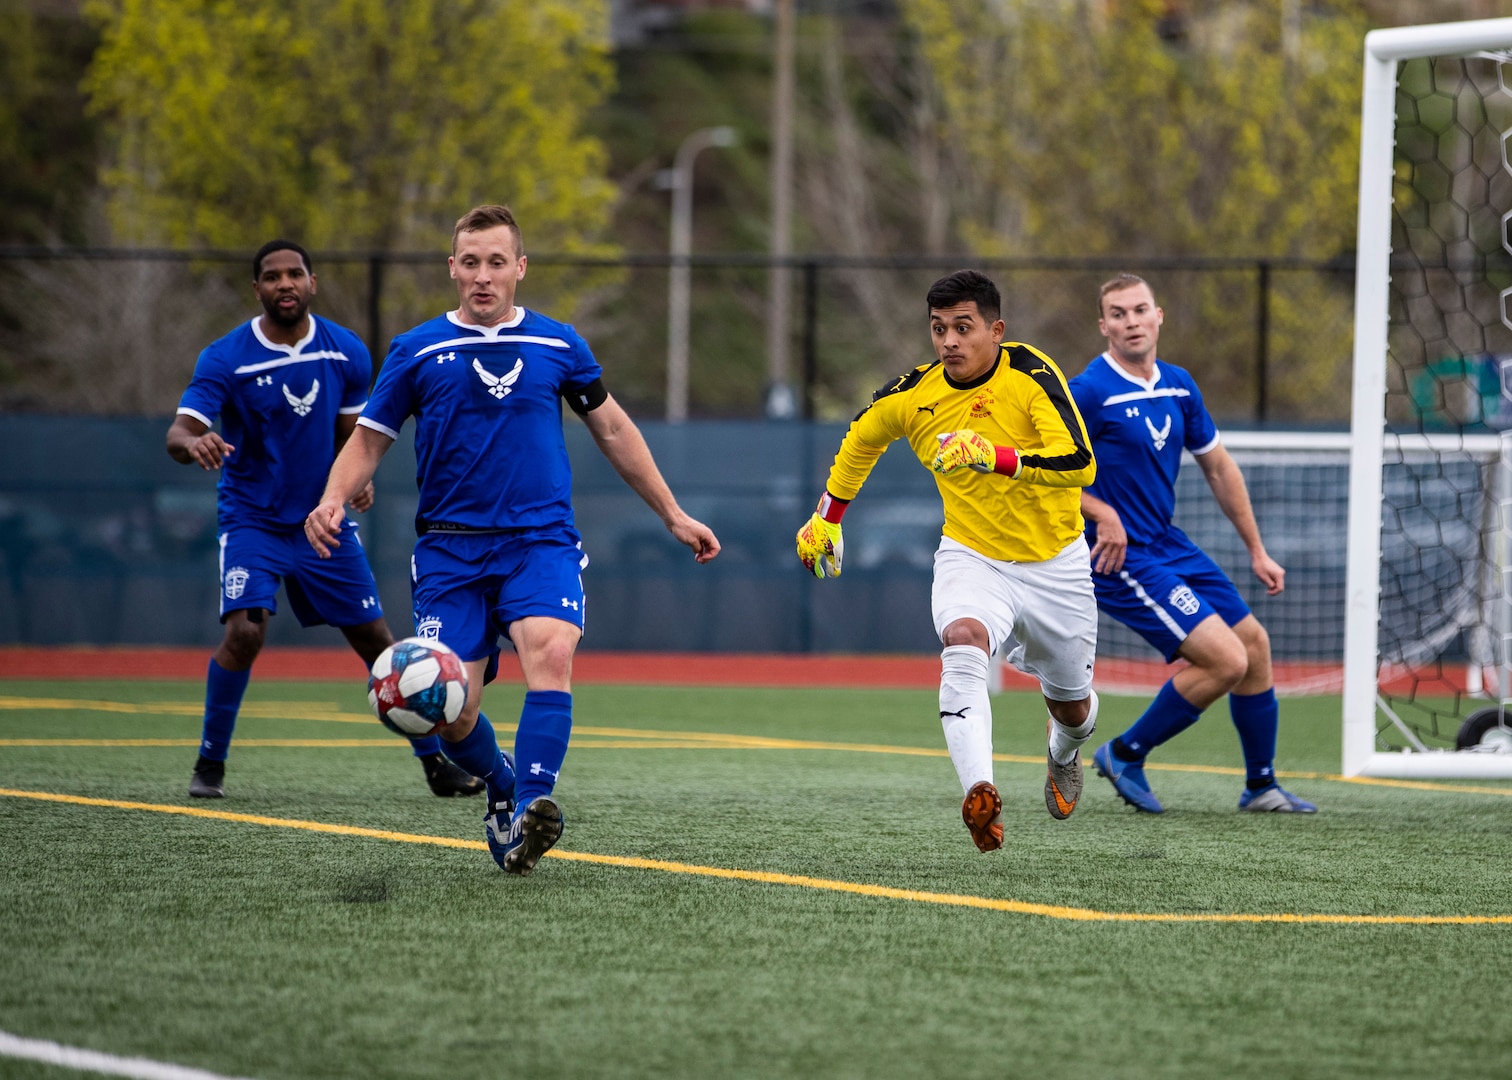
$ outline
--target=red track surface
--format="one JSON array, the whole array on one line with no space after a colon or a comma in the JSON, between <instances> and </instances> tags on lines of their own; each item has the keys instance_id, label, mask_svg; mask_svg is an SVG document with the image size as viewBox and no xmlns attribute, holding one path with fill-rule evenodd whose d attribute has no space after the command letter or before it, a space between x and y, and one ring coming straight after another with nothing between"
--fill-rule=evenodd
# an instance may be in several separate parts
<instances>
[{"instance_id":1,"label":"red track surface","mask_svg":"<svg viewBox=\"0 0 1512 1080\"><path fill-rule=\"evenodd\" d=\"M933 655L822 655L607 652L584 650L574 660L574 682L584 684L780 687L936 688L939 676L939 658ZM64 680L94 678L203 680L210 649L60 647L56 648L0 647L0 679ZM354 654L346 649L268 648L257 659L258 677L287 680L362 680L366 672ZM1095 686L1107 692L1150 693L1160 686L1175 669L1156 661L1104 659L1097 663ZM1277 689L1283 693L1338 693L1342 680L1339 665L1277 663ZM1038 684L1010 668L1005 671L1005 688L1031 690ZM503 655L501 677L510 681L520 680L511 652ZM1433 693L1454 693L1455 686L1430 687Z\"/></svg>"}]
</instances>

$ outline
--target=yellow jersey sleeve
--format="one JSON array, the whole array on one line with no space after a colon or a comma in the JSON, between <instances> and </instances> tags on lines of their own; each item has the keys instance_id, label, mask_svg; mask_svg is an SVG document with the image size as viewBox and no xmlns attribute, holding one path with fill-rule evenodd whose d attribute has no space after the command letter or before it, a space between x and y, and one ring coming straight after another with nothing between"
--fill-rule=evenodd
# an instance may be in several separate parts
<instances>
[{"instance_id":1,"label":"yellow jersey sleeve","mask_svg":"<svg viewBox=\"0 0 1512 1080\"><path fill-rule=\"evenodd\" d=\"M831 496L848 501L854 499L882 454L892 442L904 436L903 413L899 407L907 390L918 383L935 365L922 365L899 377L873 394L873 402L859 413L843 438L830 472L826 487Z\"/></svg>"}]
</instances>

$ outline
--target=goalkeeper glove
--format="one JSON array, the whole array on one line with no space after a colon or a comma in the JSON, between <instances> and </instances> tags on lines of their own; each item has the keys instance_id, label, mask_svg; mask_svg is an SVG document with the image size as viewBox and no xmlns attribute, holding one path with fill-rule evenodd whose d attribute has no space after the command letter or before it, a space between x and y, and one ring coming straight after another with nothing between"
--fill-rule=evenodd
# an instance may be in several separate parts
<instances>
[{"instance_id":1,"label":"goalkeeper glove","mask_svg":"<svg viewBox=\"0 0 1512 1080\"><path fill-rule=\"evenodd\" d=\"M835 499L826 492L817 509L796 535L797 554L804 566L819 579L840 576L843 553L843 538L840 521L849 503Z\"/></svg>"},{"instance_id":2,"label":"goalkeeper glove","mask_svg":"<svg viewBox=\"0 0 1512 1080\"><path fill-rule=\"evenodd\" d=\"M932 463L933 470L942 475L948 475L963 466L981 473L997 473L1016 478L1021 471L1021 461L1018 452L1012 448L994 445L979 433L967 429L936 436L940 442L939 450Z\"/></svg>"}]
</instances>

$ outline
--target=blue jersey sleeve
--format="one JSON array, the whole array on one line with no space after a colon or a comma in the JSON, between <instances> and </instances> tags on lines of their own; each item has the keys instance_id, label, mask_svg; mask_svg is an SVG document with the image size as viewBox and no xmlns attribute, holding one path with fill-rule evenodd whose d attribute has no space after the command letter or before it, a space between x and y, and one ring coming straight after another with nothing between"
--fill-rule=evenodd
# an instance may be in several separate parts
<instances>
[{"instance_id":1,"label":"blue jersey sleeve","mask_svg":"<svg viewBox=\"0 0 1512 1080\"><path fill-rule=\"evenodd\" d=\"M359 413L367 402L372 378L372 369L370 355L364 343L354 334L349 334L343 344L343 351L347 354L348 362L343 366L344 380L339 411L344 414Z\"/></svg>"},{"instance_id":2,"label":"blue jersey sleeve","mask_svg":"<svg viewBox=\"0 0 1512 1080\"><path fill-rule=\"evenodd\" d=\"M1097 399L1096 391L1084 372L1070 380L1068 385L1078 412L1081 416L1090 436L1092 435L1096 420L1100 413L1100 404Z\"/></svg>"},{"instance_id":3,"label":"blue jersey sleeve","mask_svg":"<svg viewBox=\"0 0 1512 1080\"><path fill-rule=\"evenodd\" d=\"M602 370L586 341L572 328L568 326L568 339L572 346L572 364L564 380L563 391L587 386L602 377Z\"/></svg>"},{"instance_id":4,"label":"blue jersey sleeve","mask_svg":"<svg viewBox=\"0 0 1512 1080\"><path fill-rule=\"evenodd\" d=\"M227 368L213 348L209 347L200 353L192 379L181 398L177 412L190 415L209 426L213 426L223 409L230 394Z\"/></svg>"},{"instance_id":5,"label":"blue jersey sleeve","mask_svg":"<svg viewBox=\"0 0 1512 1080\"><path fill-rule=\"evenodd\" d=\"M1205 406L1201 393L1194 380L1188 379L1186 384L1191 394L1184 400L1185 422L1185 430L1184 449L1194 454L1205 453L1212 450L1218 439L1218 433L1216 425Z\"/></svg>"},{"instance_id":6,"label":"blue jersey sleeve","mask_svg":"<svg viewBox=\"0 0 1512 1080\"><path fill-rule=\"evenodd\" d=\"M404 422L414 412L413 363L397 340L392 346L364 407L359 422L396 440Z\"/></svg>"}]
</instances>

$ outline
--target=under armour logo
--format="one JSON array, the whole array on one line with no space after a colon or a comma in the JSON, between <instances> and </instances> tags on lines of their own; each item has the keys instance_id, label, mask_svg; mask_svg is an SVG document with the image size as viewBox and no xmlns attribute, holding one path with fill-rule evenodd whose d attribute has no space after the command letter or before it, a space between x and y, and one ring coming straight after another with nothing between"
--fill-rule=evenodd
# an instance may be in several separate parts
<instances>
[{"instance_id":1,"label":"under armour logo","mask_svg":"<svg viewBox=\"0 0 1512 1080\"><path fill-rule=\"evenodd\" d=\"M311 390L303 397L298 397L288 388L287 384L283 384L282 389L285 397L297 416L304 417L311 412L320 388L320 384L317 378L313 383Z\"/></svg>"},{"instance_id":2,"label":"under armour logo","mask_svg":"<svg viewBox=\"0 0 1512 1080\"><path fill-rule=\"evenodd\" d=\"M581 602L564 597L561 601L562 607L566 608L570 607L574 611L578 610Z\"/></svg>"},{"instance_id":3,"label":"under armour logo","mask_svg":"<svg viewBox=\"0 0 1512 1080\"><path fill-rule=\"evenodd\" d=\"M273 382L273 378L270 374L266 376L260 376L256 378L255 383L260 386L271 386Z\"/></svg>"},{"instance_id":4,"label":"under armour logo","mask_svg":"<svg viewBox=\"0 0 1512 1080\"><path fill-rule=\"evenodd\" d=\"M518 379L523 367L523 359L518 357L511 371L502 376L496 376L487 371L481 364L479 360L475 358L472 366L487 388L489 394L500 400L512 392L512 386Z\"/></svg>"},{"instance_id":5,"label":"under armour logo","mask_svg":"<svg viewBox=\"0 0 1512 1080\"><path fill-rule=\"evenodd\" d=\"M1156 429L1152 421L1146 416L1145 423L1154 443L1154 447L1158 451L1163 449L1171 430L1172 418L1168 413L1163 428Z\"/></svg>"},{"instance_id":6,"label":"under armour logo","mask_svg":"<svg viewBox=\"0 0 1512 1080\"><path fill-rule=\"evenodd\" d=\"M371 596L364 598L361 602L361 606L365 609L376 605L376 598Z\"/></svg>"},{"instance_id":7,"label":"under armour logo","mask_svg":"<svg viewBox=\"0 0 1512 1080\"><path fill-rule=\"evenodd\" d=\"M1138 406L1128 406L1125 410L1126 418L1131 418L1139 416L1140 414Z\"/></svg>"},{"instance_id":8,"label":"under armour logo","mask_svg":"<svg viewBox=\"0 0 1512 1080\"><path fill-rule=\"evenodd\" d=\"M559 778L559 773L545 768L541 763L537 762L531 765L529 771L531 775L540 776L544 775L549 777L554 781Z\"/></svg>"},{"instance_id":9,"label":"under armour logo","mask_svg":"<svg viewBox=\"0 0 1512 1080\"><path fill-rule=\"evenodd\" d=\"M455 351L437 355L437 364L455 360L456 356Z\"/></svg>"}]
</instances>

